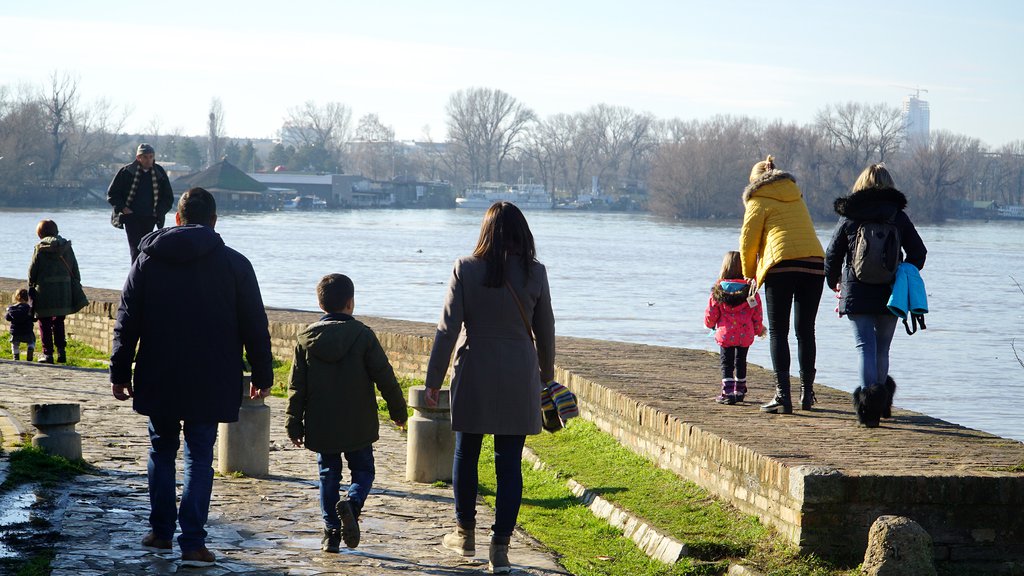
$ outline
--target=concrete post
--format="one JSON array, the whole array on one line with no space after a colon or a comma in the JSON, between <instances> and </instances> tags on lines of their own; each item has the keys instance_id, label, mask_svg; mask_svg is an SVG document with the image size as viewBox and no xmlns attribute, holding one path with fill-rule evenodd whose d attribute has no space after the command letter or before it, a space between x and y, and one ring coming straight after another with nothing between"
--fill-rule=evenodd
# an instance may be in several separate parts
<instances>
[{"instance_id":1,"label":"concrete post","mask_svg":"<svg viewBox=\"0 0 1024 576\"><path fill-rule=\"evenodd\" d=\"M267 476L269 472L270 416L270 408L264 404L264 398L249 399L250 375L244 375L242 385L242 402L237 423L220 423L218 434L218 471L224 474L240 473L246 476L254 477Z\"/></svg>"},{"instance_id":2,"label":"concrete post","mask_svg":"<svg viewBox=\"0 0 1024 576\"><path fill-rule=\"evenodd\" d=\"M71 461L82 459L81 436L75 430L75 426L80 420L80 404L32 404L30 408L31 422L39 431L32 439L32 445L36 446L52 455L61 456Z\"/></svg>"},{"instance_id":3,"label":"concrete post","mask_svg":"<svg viewBox=\"0 0 1024 576\"><path fill-rule=\"evenodd\" d=\"M437 481L451 482L452 476L452 469L454 457L455 437L451 427L449 388L441 389L438 406L431 408L427 407L425 398L426 386L416 386L409 389L408 404L415 412L408 422L406 479L413 482L430 483Z\"/></svg>"}]
</instances>

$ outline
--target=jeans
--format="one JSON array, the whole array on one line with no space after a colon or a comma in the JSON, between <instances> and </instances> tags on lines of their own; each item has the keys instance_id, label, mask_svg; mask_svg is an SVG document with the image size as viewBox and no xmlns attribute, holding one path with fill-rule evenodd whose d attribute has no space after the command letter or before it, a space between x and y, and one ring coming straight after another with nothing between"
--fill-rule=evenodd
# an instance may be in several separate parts
<instances>
[{"instance_id":1,"label":"jeans","mask_svg":"<svg viewBox=\"0 0 1024 576\"><path fill-rule=\"evenodd\" d=\"M723 380L734 378L740 380L746 380L747 365L746 360L749 347L737 346L733 347L721 347L720 357Z\"/></svg>"},{"instance_id":2,"label":"jeans","mask_svg":"<svg viewBox=\"0 0 1024 576\"><path fill-rule=\"evenodd\" d=\"M64 350L66 347L65 316L58 316L54 317L49 317L39 318L40 335L42 351L45 356L53 356L55 344L58 350Z\"/></svg>"},{"instance_id":3,"label":"jeans","mask_svg":"<svg viewBox=\"0 0 1024 576\"><path fill-rule=\"evenodd\" d=\"M176 522L180 524L181 534L177 539L182 552L198 550L204 547L207 533L204 528L207 521L213 483L213 447L217 437L218 423L184 421L184 479L180 507L176 511L175 464L182 428L181 420L151 418L149 424L151 447L149 452L148 469L149 492L151 509L150 524L157 538L171 540L175 531Z\"/></svg>"},{"instance_id":4,"label":"jeans","mask_svg":"<svg viewBox=\"0 0 1024 576\"><path fill-rule=\"evenodd\" d=\"M340 486L342 474L341 454L318 453L318 463L320 482L320 505L325 527L336 530L342 526L336 510L336 506L340 499ZM372 486L375 476L375 469L372 445L361 449L344 453L351 475L351 480L347 492L353 512L358 517Z\"/></svg>"},{"instance_id":5,"label":"jeans","mask_svg":"<svg viewBox=\"0 0 1024 576\"><path fill-rule=\"evenodd\" d=\"M770 343L770 350L774 371L780 384L789 384L791 359L788 339L791 309L795 320L795 328L797 343L798 360L801 373L811 374L815 371L816 355L815 330L815 321L824 285L824 276L802 272L779 272L766 274L765 281L766 311L769 323Z\"/></svg>"},{"instance_id":6,"label":"jeans","mask_svg":"<svg viewBox=\"0 0 1024 576\"><path fill-rule=\"evenodd\" d=\"M865 389L877 385L883 385L888 375L889 365L889 350L899 318L892 314L873 315L869 314L848 314L849 318L853 323L856 347L860 353L860 373L862 385Z\"/></svg>"},{"instance_id":7,"label":"jeans","mask_svg":"<svg viewBox=\"0 0 1024 576\"><path fill-rule=\"evenodd\" d=\"M145 235L153 231L157 224L157 219L152 216L147 216L136 213L128 215L122 215L121 219L123 223L129 245L131 257L131 262L134 263L140 253L138 247L141 240Z\"/></svg>"},{"instance_id":8,"label":"jeans","mask_svg":"<svg viewBox=\"0 0 1024 576\"><path fill-rule=\"evenodd\" d=\"M495 523L491 528L495 539L507 541L513 533L522 499L523 482L521 465L522 453L525 442L525 435L494 435L495 464L497 485L495 511ZM475 526L476 504L478 488L478 464L484 434L457 432L453 470L453 486L455 499L456 517L459 525L463 527Z\"/></svg>"}]
</instances>

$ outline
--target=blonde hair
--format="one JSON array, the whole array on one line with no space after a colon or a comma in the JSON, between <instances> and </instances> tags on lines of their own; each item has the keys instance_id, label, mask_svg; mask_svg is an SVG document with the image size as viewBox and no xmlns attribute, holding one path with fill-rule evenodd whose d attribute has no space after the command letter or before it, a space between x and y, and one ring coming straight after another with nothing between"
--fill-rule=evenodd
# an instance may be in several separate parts
<instances>
[{"instance_id":1,"label":"blonde hair","mask_svg":"<svg viewBox=\"0 0 1024 576\"><path fill-rule=\"evenodd\" d=\"M742 278L741 256L739 251L727 251L723 259L721 270L719 276L719 280Z\"/></svg>"},{"instance_id":2,"label":"blonde hair","mask_svg":"<svg viewBox=\"0 0 1024 576\"><path fill-rule=\"evenodd\" d=\"M893 178L883 163L877 163L871 165L864 169L855 182L852 188L853 193L873 188L880 189L895 189L896 187Z\"/></svg>"},{"instance_id":3,"label":"blonde hair","mask_svg":"<svg viewBox=\"0 0 1024 576\"><path fill-rule=\"evenodd\" d=\"M12 302L16 303L20 303L27 302L29 297L28 290L24 288L20 288L13 293L12 298Z\"/></svg>"},{"instance_id":4,"label":"blonde hair","mask_svg":"<svg viewBox=\"0 0 1024 576\"><path fill-rule=\"evenodd\" d=\"M774 158L772 155L768 155L765 160L756 163L753 167L750 173L749 180L752 183L763 175L764 173L775 169Z\"/></svg>"}]
</instances>

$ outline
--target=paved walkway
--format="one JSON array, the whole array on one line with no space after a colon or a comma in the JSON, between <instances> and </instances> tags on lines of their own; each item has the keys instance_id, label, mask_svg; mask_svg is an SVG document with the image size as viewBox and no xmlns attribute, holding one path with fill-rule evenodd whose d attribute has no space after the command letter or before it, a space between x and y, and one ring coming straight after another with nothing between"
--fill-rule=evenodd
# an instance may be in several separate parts
<instances>
[{"instance_id":1,"label":"paved walkway","mask_svg":"<svg viewBox=\"0 0 1024 576\"><path fill-rule=\"evenodd\" d=\"M381 439L375 446L377 479L361 520L362 536L359 548L329 555L319 551L321 531L314 453L291 446L284 432L284 399L267 398L272 410L270 467L272 476L264 479L216 477L209 521L208 545L218 556L218 565L208 568L179 567L177 546L173 554L159 555L140 550L139 541L148 530L148 498L146 486L147 420L131 411L130 402L118 402L110 396L106 372L0 361L0 404L30 429L29 405L44 402L80 402L83 418L77 429L82 436L84 459L99 468L99 475L80 476L67 490L66 504L58 515L57 528L65 539L52 564L54 576L160 574L182 573L207 575L238 574L461 575L486 571L487 538L484 530L478 530L477 558L464 559L440 547L439 540L455 522L450 489L405 482L405 438L390 425L381 425ZM552 553L524 533L515 534L510 554L517 575L567 574ZM482 503L478 510L478 525L486 528L494 521L492 511Z\"/></svg>"}]
</instances>

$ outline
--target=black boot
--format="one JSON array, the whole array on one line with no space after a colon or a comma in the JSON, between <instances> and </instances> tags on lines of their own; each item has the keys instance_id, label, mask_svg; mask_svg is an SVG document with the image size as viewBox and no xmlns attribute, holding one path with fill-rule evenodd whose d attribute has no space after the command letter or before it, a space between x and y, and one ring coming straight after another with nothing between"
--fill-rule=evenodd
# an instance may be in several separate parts
<instances>
[{"instance_id":1,"label":"black boot","mask_svg":"<svg viewBox=\"0 0 1024 576\"><path fill-rule=\"evenodd\" d=\"M801 395L800 400L801 410L810 410L812 406L816 403L816 399L813 388L816 371L811 371L809 372L801 372L800 376L801 384Z\"/></svg>"},{"instance_id":2,"label":"black boot","mask_svg":"<svg viewBox=\"0 0 1024 576\"><path fill-rule=\"evenodd\" d=\"M876 385L866 389L859 385L853 393L853 404L859 425L863 427L872 428L877 428L884 406L887 393L883 386Z\"/></svg>"},{"instance_id":3,"label":"black boot","mask_svg":"<svg viewBox=\"0 0 1024 576\"><path fill-rule=\"evenodd\" d=\"M29 363L33 361L33 357L34 349L30 348L26 350L26 359Z\"/></svg>"},{"instance_id":4,"label":"black boot","mask_svg":"<svg viewBox=\"0 0 1024 576\"><path fill-rule=\"evenodd\" d=\"M792 414L792 407L789 377L781 377L776 375L776 391L775 396L772 401L760 407L760 411L765 413L788 414Z\"/></svg>"},{"instance_id":5,"label":"black boot","mask_svg":"<svg viewBox=\"0 0 1024 576\"><path fill-rule=\"evenodd\" d=\"M57 353L56 362L62 364L66 363L66 352L64 348L58 348Z\"/></svg>"},{"instance_id":6,"label":"black boot","mask_svg":"<svg viewBox=\"0 0 1024 576\"><path fill-rule=\"evenodd\" d=\"M20 354L19 352L15 352L13 355L13 360L18 361L20 360ZM29 361L31 361L31 358L29 358Z\"/></svg>"},{"instance_id":7,"label":"black boot","mask_svg":"<svg viewBox=\"0 0 1024 576\"><path fill-rule=\"evenodd\" d=\"M881 418L892 418L891 411L894 394L896 390L896 385L891 376L887 376L884 386L887 394L885 403L882 408L881 414Z\"/></svg>"}]
</instances>

